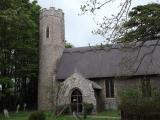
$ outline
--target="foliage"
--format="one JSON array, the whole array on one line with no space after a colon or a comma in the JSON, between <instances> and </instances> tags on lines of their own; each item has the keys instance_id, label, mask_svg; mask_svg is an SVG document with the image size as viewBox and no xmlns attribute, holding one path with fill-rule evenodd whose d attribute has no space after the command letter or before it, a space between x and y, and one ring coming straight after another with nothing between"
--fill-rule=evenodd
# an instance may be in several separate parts
<instances>
[{"instance_id":1,"label":"foliage","mask_svg":"<svg viewBox=\"0 0 160 120\"><path fill-rule=\"evenodd\" d=\"M7 95L7 96L11 94L10 90L11 90L12 87L13 89L13 81L11 80L7 77L0 77L0 85L1 85L4 87L2 88L6 90L2 93L2 95L0 95L1 96L3 96ZM0 93L1 94L1 91Z\"/></svg>"},{"instance_id":2,"label":"foliage","mask_svg":"<svg viewBox=\"0 0 160 120\"><path fill-rule=\"evenodd\" d=\"M69 114L70 112L70 105L68 104L64 105L58 105L56 111L56 115L61 114L65 115L63 114Z\"/></svg>"},{"instance_id":3,"label":"foliage","mask_svg":"<svg viewBox=\"0 0 160 120\"><path fill-rule=\"evenodd\" d=\"M138 89L125 89L127 90L122 90L119 95L120 101L119 108L125 113L123 114L127 114L127 116L138 116L142 118L147 118L145 117L151 118L153 114L154 115L159 116L160 118L160 90L158 89L153 89L152 92L152 97L147 97L143 96L142 92Z\"/></svg>"},{"instance_id":4,"label":"foliage","mask_svg":"<svg viewBox=\"0 0 160 120\"><path fill-rule=\"evenodd\" d=\"M73 48L74 47L70 42L69 44L66 40L65 43L65 48Z\"/></svg>"},{"instance_id":5,"label":"foliage","mask_svg":"<svg viewBox=\"0 0 160 120\"><path fill-rule=\"evenodd\" d=\"M92 112L94 107L92 103L83 103L83 118L86 119L88 114L89 116Z\"/></svg>"},{"instance_id":6,"label":"foliage","mask_svg":"<svg viewBox=\"0 0 160 120\"><path fill-rule=\"evenodd\" d=\"M160 34L159 36L160 30L160 4L152 3L154 4L149 4L141 6L134 7L129 13L129 20L125 22L124 22L122 26L125 31L124 34L120 40L121 42L125 42L140 41L153 40L159 38L160 38Z\"/></svg>"},{"instance_id":7,"label":"foliage","mask_svg":"<svg viewBox=\"0 0 160 120\"><path fill-rule=\"evenodd\" d=\"M96 34L100 35L105 38L106 38L106 42L130 42L135 40L136 41L144 41L148 39L154 39L159 38L159 31L160 31L159 27L160 21L159 23L160 15L160 11L159 2L158 2L151 4L139 6L135 7L130 11L131 6L134 0L124 0L119 3L120 10L117 6L119 10L115 15L114 13L111 17L105 16L103 17L102 22L97 22L98 29L93 31L94 34ZM114 6L114 4L116 4L114 0L85 0L86 2L85 4L81 5L81 8L82 14L91 13L94 15L97 15L97 11L103 11L102 7L106 7L108 5Z\"/></svg>"},{"instance_id":8,"label":"foliage","mask_svg":"<svg viewBox=\"0 0 160 120\"><path fill-rule=\"evenodd\" d=\"M83 103L83 108L84 106L83 110L84 108L84 114L88 115L92 113L94 107L92 103Z\"/></svg>"},{"instance_id":9,"label":"foliage","mask_svg":"<svg viewBox=\"0 0 160 120\"><path fill-rule=\"evenodd\" d=\"M107 43L115 42L115 39L120 36L119 35L118 31L122 30L121 29L121 22L122 22L126 21L128 17L128 13L130 9L133 0L125 0L121 1L117 1L119 2L119 5L117 5L118 12L115 13L110 16L106 15L105 14L103 18L100 23L98 17L98 22L96 22L98 29L92 31L92 33L97 35L97 34L105 38ZM81 5L81 9L83 15L84 14L88 13L88 12L92 14L94 18L94 21L96 21L96 20L95 16L98 15L97 12L100 11L104 13L105 9L101 9L106 7L107 8L111 6L116 6L117 2L116 0L85 0L85 4ZM110 6L107 6L108 5Z\"/></svg>"},{"instance_id":10,"label":"foliage","mask_svg":"<svg viewBox=\"0 0 160 120\"><path fill-rule=\"evenodd\" d=\"M22 101L26 102L26 98L32 99L33 100L37 100L34 98L30 98L32 94L34 96L35 96L36 90L36 86L38 71L38 41L39 17L40 7L38 6L36 0L31 3L27 0L0 0L0 54L0 84L2 84L2 93L3 95L8 94L10 88L14 87L14 95L22 99Z\"/></svg>"},{"instance_id":11,"label":"foliage","mask_svg":"<svg viewBox=\"0 0 160 120\"><path fill-rule=\"evenodd\" d=\"M28 120L45 120L46 118L45 114L41 111L35 111L37 112L32 112L30 115Z\"/></svg>"}]
</instances>

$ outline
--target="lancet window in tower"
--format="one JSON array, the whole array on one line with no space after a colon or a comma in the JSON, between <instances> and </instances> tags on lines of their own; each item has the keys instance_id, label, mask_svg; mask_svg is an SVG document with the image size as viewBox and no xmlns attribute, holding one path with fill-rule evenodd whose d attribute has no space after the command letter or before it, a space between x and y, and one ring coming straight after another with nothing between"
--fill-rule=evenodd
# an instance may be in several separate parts
<instances>
[{"instance_id":1,"label":"lancet window in tower","mask_svg":"<svg viewBox=\"0 0 160 120\"><path fill-rule=\"evenodd\" d=\"M46 38L49 38L49 27L47 27L46 30Z\"/></svg>"}]
</instances>

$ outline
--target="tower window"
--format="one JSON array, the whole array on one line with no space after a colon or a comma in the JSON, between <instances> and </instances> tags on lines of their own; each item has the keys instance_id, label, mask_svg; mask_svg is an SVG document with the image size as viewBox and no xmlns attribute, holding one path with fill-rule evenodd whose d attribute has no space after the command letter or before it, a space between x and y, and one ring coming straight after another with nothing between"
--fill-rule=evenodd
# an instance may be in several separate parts
<instances>
[{"instance_id":1,"label":"tower window","mask_svg":"<svg viewBox=\"0 0 160 120\"><path fill-rule=\"evenodd\" d=\"M49 27L47 27L46 32L46 38L49 38Z\"/></svg>"},{"instance_id":2,"label":"tower window","mask_svg":"<svg viewBox=\"0 0 160 120\"><path fill-rule=\"evenodd\" d=\"M107 80L105 81L106 89L106 98L113 98L114 96L114 81L112 80Z\"/></svg>"}]
</instances>

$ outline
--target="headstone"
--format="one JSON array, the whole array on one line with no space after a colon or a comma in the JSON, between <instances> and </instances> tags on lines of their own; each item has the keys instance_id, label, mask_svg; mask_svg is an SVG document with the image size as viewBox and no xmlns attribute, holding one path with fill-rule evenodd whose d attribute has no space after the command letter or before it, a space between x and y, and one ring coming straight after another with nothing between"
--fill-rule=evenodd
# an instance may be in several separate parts
<instances>
[{"instance_id":1,"label":"headstone","mask_svg":"<svg viewBox=\"0 0 160 120\"><path fill-rule=\"evenodd\" d=\"M75 111L73 111L73 117L77 120L81 120L81 119Z\"/></svg>"},{"instance_id":2,"label":"headstone","mask_svg":"<svg viewBox=\"0 0 160 120\"><path fill-rule=\"evenodd\" d=\"M7 109L5 109L3 110L5 118L9 118L9 113Z\"/></svg>"},{"instance_id":3,"label":"headstone","mask_svg":"<svg viewBox=\"0 0 160 120\"><path fill-rule=\"evenodd\" d=\"M18 104L16 109L16 113L18 113L20 108L20 105Z\"/></svg>"},{"instance_id":4,"label":"headstone","mask_svg":"<svg viewBox=\"0 0 160 120\"><path fill-rule=\"evenodd\" d=\"M0 83L0 91L2 91L2 85Z\"/></svg>"},{"instance_id":5,"label":"headstone","mask_svg":"<svg viewBox=\"0 0 160 120\"><path fill-rule=\"evenodd\" d=\"M0 83L0 99L1 101L2 93L2 85Z\"/></svg>"},{"instance_id":6,"label":"headstone","mask_svg":"<svg viewBox=\"0 0 160 120\"><path fill-rule=\"evenodd\" d=\"M73 117L77 120L79 119L77 117L75 111L73 111Z\"/></svg>"},{"instance_id":7,"label":"headstone","mask_svg":"<svg viewBox=\"0 0 160 120\"><path fill-rule=\"evenodd\" d=\"M26 110L27 104L25 103L24 102L23 109L25 112Z\"/></svg>"}]
</instances>

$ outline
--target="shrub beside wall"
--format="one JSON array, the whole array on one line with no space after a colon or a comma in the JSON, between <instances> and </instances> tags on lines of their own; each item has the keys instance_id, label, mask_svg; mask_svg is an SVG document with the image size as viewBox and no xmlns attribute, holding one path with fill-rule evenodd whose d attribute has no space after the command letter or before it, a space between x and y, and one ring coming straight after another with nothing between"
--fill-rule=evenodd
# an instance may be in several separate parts
<instances>
[{"instance_id":1,"label":"shrub beside wall","mask_svg":"<svg viewBox=\"0 0 160 120\"><path fill-rule=\"evenodd\" d=\"M70 105L68 104L64 105L61 105L57 106L56 113L57 114L69 114L70 112Z\"/></svg>"},{"instance_id":2,"label":"shrub beside wall","mask_svg":"<svg viewBox=\"0 0 160 120\"><path fill-rule=\"evenodd\" d=\"M90 115L92 112L94 107L92 103L83 103L83 108L84 106L83 111L84 109L84 114Z\"/></svg>"},{"instance_id":3,"label":"shrub beside wall","mask_svg":"<svg viewBox=\"0 0 160 120\"><path fill-rule=\"evenodd\" d=\"M35 111L37 112L32 112L29 117L29 120L45 120L46 118L45 114L41 111Z\"/></svg>"},{"instance_id":4,"label":"shrub beside wall","mask_svg":"<svg viewBox=\"0 0 160 120\"><path fill-rule=\"evenodd\" d=\"M122 120L135 120L133 119L140 120L159 120L160 118L160 90L156 89L152 90L152 96L150 97L144 97L141 92L140 90L136 89L127 89L122 91L121 91L119 96L120 101L119 105L119 109L121 109L121 112Z\"/></svg>"}]
</instances>

